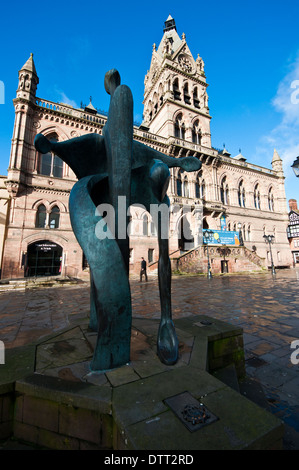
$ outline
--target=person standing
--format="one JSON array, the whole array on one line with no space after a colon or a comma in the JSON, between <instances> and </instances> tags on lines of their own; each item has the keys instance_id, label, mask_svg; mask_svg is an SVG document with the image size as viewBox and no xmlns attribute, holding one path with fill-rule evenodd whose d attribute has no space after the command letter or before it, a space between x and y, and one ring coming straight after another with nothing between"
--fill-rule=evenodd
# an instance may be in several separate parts
<instances>
[{"instance_id":1,"label":"person standing","mask_svg":"<svg viewBox=\"0 0 299 470\"><path fill-rule=\"evenodd\" d=\"M142 276L145 275L145 280L148 281L147 275L147 271L146 269L147 267L145 259L142 256L141 260L141 264L140 277L140 282L142 282Z\"/></svg>"}]
</instances>

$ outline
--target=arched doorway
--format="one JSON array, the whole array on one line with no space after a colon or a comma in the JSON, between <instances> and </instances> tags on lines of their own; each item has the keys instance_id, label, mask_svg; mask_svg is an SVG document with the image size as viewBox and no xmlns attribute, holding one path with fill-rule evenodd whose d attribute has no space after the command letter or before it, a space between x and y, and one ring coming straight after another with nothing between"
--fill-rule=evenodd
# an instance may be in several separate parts
<instances>
[{"instance_id":1,"label":"arched doorway","mask_svg":"<svg viewBox=\"0 0 299 470\"><path fill-rule=\"evenodd\" d=\"M189 221L188 221L186 216L184 216L180 219L178 229L178 246L181 251L187 251L193 248L194 248L194 237L193 237Z\"/></svg>"},{"instance_id":2,"label":"arched doorway","mask_svg":"<svg viewBox=\"0 0 299 470\"><path fill-rule=\"evenodd\" d=\"M38 276L46 276L57 275L61 274L62 259L62 255L63 251L62 247L56 243L48 240L41 240L28 245L27 256L27 262L25 268L25 277Z\"/></svg>"}]
</instances>

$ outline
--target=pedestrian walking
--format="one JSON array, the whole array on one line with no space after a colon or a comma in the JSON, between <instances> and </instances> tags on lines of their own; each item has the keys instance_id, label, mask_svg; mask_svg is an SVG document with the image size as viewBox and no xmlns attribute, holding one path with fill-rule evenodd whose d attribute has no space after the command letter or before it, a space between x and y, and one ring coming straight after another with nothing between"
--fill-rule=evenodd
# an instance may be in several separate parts
<instances>
[{"instance_id":1,"label":"pedestrian walking","mask_svg":"<svg viewBox=\"0 0 299 470\"><path fill-rule=\"evenodd\" d=\"M148 281L147 274L147 265L145 260L142 256L141 260L141 264L140 277L140 282L142 282L142 278L144 274L145 276L145 280Z\"/></svg>"}]
</instances>

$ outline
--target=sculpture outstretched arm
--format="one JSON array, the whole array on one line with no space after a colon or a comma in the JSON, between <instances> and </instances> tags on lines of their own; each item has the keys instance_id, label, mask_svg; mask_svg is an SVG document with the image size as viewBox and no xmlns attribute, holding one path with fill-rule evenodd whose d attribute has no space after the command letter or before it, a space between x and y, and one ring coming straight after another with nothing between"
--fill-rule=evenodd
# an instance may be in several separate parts
<instances>
[{"instance_id":1,"label":"sculpture outstretched arm","mask_svg":"<svg viewBox=\"0 0 299 470\"><path fill-rule=\"evenodd\" d=\"M133 143L133 168L136 168L140 166L145 165L154 160L159 160L166 164L170 168L175 167L179 167L188 172L197 171L201 168L202 164L198 159L192 156L188 157L180 158L176 158L168 156L139 142L134 140Z\"/></svg>"},{"instance_id":2,"label":"sculpture outstretched arm","mask_svg":"<svg viewBox=\"0 0 299 470\"><path fill-rule=\"evenodd\" d=\"M52 151L66 163L67 163L74 172L78 179L95 174L101 173L102 174L107 173L106 154L105 145L103 136L96 134L89 134L74 138L66 141L56 142L49 141L43 134L37 134L34 141L35 148L41 153L44 154Z\"/></svg>"},{"instance_id":3,"label":"sculpture outstretched arm","mask_svg":"<svg viewBox=\"0 0 299 470\"><path fill-rule=\"evenodd\" d=\"M107 154L106 150L105 137L94 133L88 134L65 141L59 142L54 142L50 141L42 134L37 134L34 141L35 148L42 154L52 151L66 163L67 163L74 172L78 179L95 174L99 173L108 175ZM169 168L175 167L179 167L188 172L197 171L201 168L202 164L197 158L193 157L176 158L168 156L140 142L134 140L132 148L132 170L145 165L146 166L155 160L159 160L166 164Z\"/></svg>"}]
</instances>

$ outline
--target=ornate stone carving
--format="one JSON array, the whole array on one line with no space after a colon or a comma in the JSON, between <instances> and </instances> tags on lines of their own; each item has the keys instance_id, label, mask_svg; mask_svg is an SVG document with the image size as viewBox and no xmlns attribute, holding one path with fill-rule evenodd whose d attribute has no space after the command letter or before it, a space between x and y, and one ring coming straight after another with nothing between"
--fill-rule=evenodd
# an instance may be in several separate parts
<instances>
[{"instance_id":1,"label":"ornate stone carving","mask_svg":"<svg viewBox=\"0 0 299 470\"><path fill-rule=\"evenodd\" d=\"M192 59L185 54L180 54L178 58L178 61L181 68L184 72L191 73L193 72L193 68Z\"/></svg>"}]
</instances>

